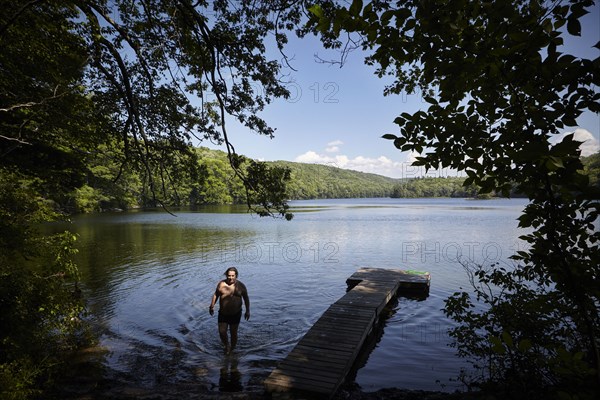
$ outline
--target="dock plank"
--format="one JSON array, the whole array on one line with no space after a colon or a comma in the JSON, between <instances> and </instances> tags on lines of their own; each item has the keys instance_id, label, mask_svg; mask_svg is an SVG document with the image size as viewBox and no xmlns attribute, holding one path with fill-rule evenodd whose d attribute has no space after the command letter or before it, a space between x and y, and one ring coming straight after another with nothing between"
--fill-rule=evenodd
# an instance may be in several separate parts
<instances>
[{"instance_id":1,"label":"dock plank","mask_svg":"<svg viewBox=\"0 0 600 400\"><path fill-rule=\"evenodd\" d=\"M265 388L269 393L282 392L296 392L307 393L320 397L330 397L334 395L353 365L367 336L378 319L379 315L392 298L397 295L399 290L408 289L429 290L430 278L428 273L391 269L369 268L361 268L347 279L348 291L344 296L330 306L306 333L287 356L278 365L264 382Z\"/></svg>"}]
</instances>

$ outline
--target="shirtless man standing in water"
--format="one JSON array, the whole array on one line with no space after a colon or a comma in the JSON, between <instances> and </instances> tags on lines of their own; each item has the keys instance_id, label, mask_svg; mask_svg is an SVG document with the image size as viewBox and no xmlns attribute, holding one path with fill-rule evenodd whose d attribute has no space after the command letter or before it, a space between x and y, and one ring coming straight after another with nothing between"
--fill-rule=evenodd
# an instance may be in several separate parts
<instances>
[{"instance_id":1,"label":"shirtless man standing in water","mask_svg":"<svg viewBox=\"0 0 600 400\"><path fill-rule=\"evenodd\" d=\"M210 315L214 315L214 307L218 298L219 300L218 327L220 337L222 342L225 347L225 353L228 354L235 349L237 342L237 334L242 312L242 298L245 305L245 320L249 320L250 316L250 303L248 293L245 286L242 282L237 280L238 272L235 267L229 267L225 273L226 279L219 282L213 295L209 309ZM227 328L230 330L231 342L228 341Z\"/></svg>"}]
</instances>

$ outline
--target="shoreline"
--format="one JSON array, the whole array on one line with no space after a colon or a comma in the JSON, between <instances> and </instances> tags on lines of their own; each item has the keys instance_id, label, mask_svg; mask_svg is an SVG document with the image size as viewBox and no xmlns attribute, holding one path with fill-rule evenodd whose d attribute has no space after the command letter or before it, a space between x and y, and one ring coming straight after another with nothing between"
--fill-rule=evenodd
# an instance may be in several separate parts
<instances>
[{"instance_id":1,"label":"shoreline","mask_svg":"<svg viewBox=\"0 0 600 400\"><path fill-rule=\"evenodd\" d=\"M204 387L195 387L193 384L187 387L179 387L175 389L148 389L136 387L115 387L105 390L95 390L76 393L72 391L56 393L50 398L69 400L187 400L195 399L252 400L270 399L274 397L265 391L249 392L217 392L208 390ZM461 400L465 399L476 400L480 399L476 393L456 392L452 393L394 388L388 388L380 389L374 392L364 392L357 388L342 388L333 396L332 400ZM293 395L283 394L284 398L295 399ZM298 398L305 398L300 394Z\"/></svg>"},{"instance_id":2,"label":"shoreline","mask_svg":"<svg viewBox=\"0 0 600 400\"><path fill-rule=\"evenodd\" d=\"M241 391L225 391L215 390L214 386L210 387L205 384L192 382L173 384L163 383L150 388L129 383L89 376L72 376L71 379L67 379L49 395L48 399L65 400L195 400L199 399L250 400L259 400L277 398L264 390L259 389L260 385ZM449 392L407 389L392 387L380 389L372 392L362 390L355 382L346 382L338 390L331 400L477 400L482 399L481 395L475 392ZM281 395L286 399L305 398L300 392L297 396L285 393Z\"/></svg>"},{"instance_id":3,"label":"shoreline","mask_svg":"<svg viewBox=\"0 0 600 400\"><path fill-rule=\"evenodd\" d=\"M219 385L191 380L174 382L167 379L148 385L108 373L106 368L100 361L107 349L95 346L86 349L81 353L77 353L71 361L72 368L57 383L53 391L48 394L48 399L65 400L188 400L207 399L256 400L269 399L276 397L265 391L262 382L265 377L253 381L245 390L240 387L228 387L232 391L220 390ZM365 391L351 378L342 384L331 400L478 400L482 397L476 393L460 391L449 392L433 390L410 389L395 387L382 388L375 391ZM304 398L301 393L297 396L282 394L285 399ZM86 356L81 358L82 354Z\"/></svg>"}]
</instances>

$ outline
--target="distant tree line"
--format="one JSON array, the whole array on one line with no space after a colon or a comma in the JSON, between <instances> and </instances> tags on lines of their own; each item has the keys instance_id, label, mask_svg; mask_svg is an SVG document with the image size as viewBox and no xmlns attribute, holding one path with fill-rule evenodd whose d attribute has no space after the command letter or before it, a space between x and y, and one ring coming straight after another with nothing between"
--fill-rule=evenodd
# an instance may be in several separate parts
<instances>
[{"instance_id":1,"label":"distant tree line","mask_svg":"<svg viewBox=\"0 0 600 400\"><path fill-rule=\"evenodd\" d=\"M465 177L447 177L439 178L429 177L398 179L324 165L277 161L269 164L290 170L291 179L287 184L286 198L292 200L340 198L410 198L431 197L480 198L495 197L494 193L478 194L480 188L474 185L464 186ZM87 159L86 183L75 191L64 196L62 208L71 212L96 212L105 210L155 207L149 188L137 172L121 169L115 149L102 148L99 152L90 153ZM242 204L246 202L246 193L242 182L230 166L226 152L200 147L194 149L197 157L198 167L196 172L171 177L177 184L158 188L166 206L189 206L231 204ZM597 183L600 172L600 155L596 155L584 159L585 170L590 176L591 181ZM519 193L513 192L511 197L519 197Z\"/></svg>"},{"instance_id":2,"label":"distant tree line","mask_svg":"<svg viewBox=\"0 0 600 400\"><path fill-rule=\"evenodd\" d=\"M473 186L463 187L464 177L395 179L379 175L343 169L331 166L280 161L267 163L274 166L289 169L291 178L286 187L286 198L292 200L340 198L379 198L383 197L402 198L433 197L476 197L478 188ZM143 184L149 180L140 177L138 172L121 168L117 151L104 146L101 151L90 153L87 158L87 172L84 185L70 193L66 194L62 200L61 208L67 212L82 213L156 207L150 186ZM176 184L167 186L154 187L152 191L160 193L164 206L188 206L234 204L244 204L247 200L244 185L230 165L226 152L201 147L194 149L198 165L194 172L170 177Z\"/></svg>"},{"instance_id":3,"label":"distant tree line","mask_svg":"<svg viewBox=\"0 0 600 400\"><path fill-rule=\"evenodd\" d=\"M70 212L95 212L107 210L155 207L150 187L144 184L145 180L136 172L121 168L119 158L114 149L102 148L101 151L90 153L86 159L87 165L86 184L65 196L60 207ZM200 147L194 149L198 165L194 173L171 176L174 185L155 187L151 190L160 194L163 204L169 206L188 206L230 204L244 204L247 200L245 188L241 180L231 167L226 152ZM379 175L347 170L329 166L281 161L266 163L276 167L290 170L291 179L287 184L286 199L356 198L391 197L398 180ZM249 162L241 163L242 170Z\"/></svg>"},{"instance_id":4,"label":"distant tree line","mask_svg":"<svg viewBox=\"0 0 600 400\"><path fill-rule=\"evenodd\" d=\"M453 197L460 198L477 196L478 188L474 186L463 187L464 177L453 177L439 178L425 177L423 178L414 178L405 180L394 186L391 197L396 198L442 197Z\"/></svg>"}]
</instances>

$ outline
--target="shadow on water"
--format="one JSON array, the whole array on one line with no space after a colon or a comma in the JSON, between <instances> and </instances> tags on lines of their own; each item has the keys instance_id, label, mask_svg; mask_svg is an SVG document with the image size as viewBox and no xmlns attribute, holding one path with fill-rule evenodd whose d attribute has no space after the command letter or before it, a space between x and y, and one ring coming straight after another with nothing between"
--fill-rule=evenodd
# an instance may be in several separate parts
<instances>
[{"instance_id":1,"label":"shadow on water","mask_svg":"<svg viewBox=\"0 0 600 400\"><path fill-rule=\"evenodd\" d=\"M427 292L419 291L407 291L392 298L382 311L378 319L366 338L356 358L352 367L349 371L342 386L351 389L359 387L356 381L357 375L359 370L367 365L371 353L377 348L384 334L387 323L399 310L399 306L401 299L416 301L425 301L429 295L428 290ZM390 357L394 356L392 353Z\"/></svg>"}]
</instances>

